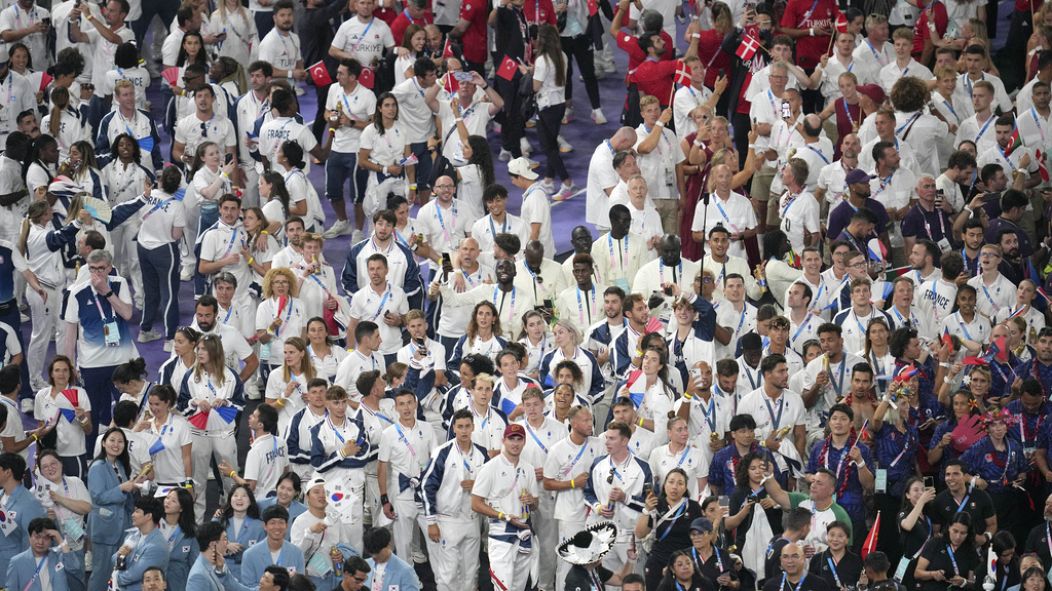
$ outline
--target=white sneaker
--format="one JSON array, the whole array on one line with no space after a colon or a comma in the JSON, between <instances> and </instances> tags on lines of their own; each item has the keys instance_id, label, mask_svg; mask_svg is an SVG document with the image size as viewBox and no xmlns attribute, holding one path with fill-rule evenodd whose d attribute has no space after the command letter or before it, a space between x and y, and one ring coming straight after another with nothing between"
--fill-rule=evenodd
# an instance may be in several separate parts
<instances>
[{"instance_id":1,"label":"white sneaker","mask_svg":"<svg viewBox=\"0 0 1052 591\"><path fill-rule=\"evenodd\" d=\"M509 162L512 158L512 154L507 150L502 148L499 154L499 160L505 162Z\"/></svg>"},{"instance_id":2,"label":"white sneaker","mask_svg":"<svg viewBox=\"0 0 1052 591\"><path fill-rule=\"evenodd\" d=\"M336 220L330 228L323 233L323 237L327 239L331 239L339 236L351 234L353 229L347 220Z\"/></svg>"},{"instance_id":3,"label":"white sneaker","mask_svg":"<svg viewBox=\"0 0 1052 591\"><path fill-rule=\"evenodd\" d=\"M140 331L140 332L136 340L140 343L146 343L161 339L163 336L159 332L152 330L148 330L146 331Z\"/></svg>"},{"instance_id":4,"label":"white sneaker","mask_svg":"<svg viewBox=\"0 0 1052 591\"><path fill-rule=\"evenodd\" d=\"M549 195L555 193L555 188L554 181L550 179L545 180L541 181L540 185L544 192Z\"/></svg>"},{"instance_id":5,"label":"white sneaker","mask_svg":"<svg viewBox=\"0 0 1052 591\"><path fill-rule=\"evenodd\" d=\"M366 238L362 230L355 229L351 234L351 241L352 245L360 242Z\"/></svg>"},{"instance_id":6,"label":"white sneaker","mask_svg":"<svg viewBox=\"0 0 1052 591\"><path fill-rule=\"evenodd\" d=\"M520 150L524 156L529 156L532 152L532 147L527 139L524 137L520 139Z\"/></svg>"},{"instance_id":7,"label":"white sneaker","mask_svg":"<svg viewBox=\"0 0 1052 591\"><path fill-rule=\"evenodd\" d=\"M21 399L20 405L22 412L28 414L32 414L34 410L34 399L31 398Z\"/></svg>"},{"instance_id":8,"label":"white sneaker","mask_svg":"<svg viewBox=\"0 0 1052 591\"><path fill-rule=\"evenodd\" d=\"M174 344L174 340L166 340L164 344L163 349L165 352L172 352L173 350Z\"/></svg>"},{"instance_id":9,"label":"white sneaker","mask_svg":"<svg viewBox=\"0 0 1052 591\"><path fill-rule=\"evenodd\" d=\"M193 277L193 268L183 267L180 274L180 279L182 282L186 282L190 281Z\"/></svg>"},{"instance_id":10,"label":"white sneaker","mask_svg":"<svg viewBox=\"0 0 1052 591\"><path fill-rule=\"evenodd\" d=\"M560 135L557 136L557 141L560 153L568 153L573 151L575 148Z\"/></svg>"},{"instance_id":11,"label":"white sneaker","mask_svg":"<svg viewBox=\"0 0 1052 591\"><path fill-rule=\"evenodd\" d=\"M560 186L560 190L552 196L552 201L564 201L572 197L578 190L577 186L564 184Z\"/></svg>"},{"instance_id":12,"label":"white sneaker","mask_svg":"<svg viewBox=\"0 0 1052 591\"><path fill-rule=\"evenodd\" d=\"M594 123L598 125L603 125L609 123L601 109L593 109L591 116Z\"/></svg>"}]
</instances>

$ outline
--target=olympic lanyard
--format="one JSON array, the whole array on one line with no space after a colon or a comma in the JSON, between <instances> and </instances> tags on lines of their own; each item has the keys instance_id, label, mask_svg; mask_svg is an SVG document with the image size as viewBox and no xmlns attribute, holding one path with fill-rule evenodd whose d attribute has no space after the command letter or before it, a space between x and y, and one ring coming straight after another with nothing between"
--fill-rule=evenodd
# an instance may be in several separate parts
<instances>
[{"instance_id":1,"label":"olympic lanyard","mask_svg":"<svg viewBox=\"0 0 1052 591\"><path fill-rule=\"evenodd\" d=\"M806 147L818 156L826 165L830 164L830 160L819 150L815 148L812 144L806 144Z\"/></svg>"},{"instance_id":2,"label":"olympic lanyard","mask_svg":"<svg viewBox=\"0 0 1052 591\"><path fill-rule=\"evenodd\" d=\"M843 588L837 569L837 563L833 558L831 552L828 552L827 557L827 563L834 578L836 585L835 585L837 589Z\"/></svg>"},{"instance_id":3,"label":"olympic lanyard","mask_svg":"<svg viewBox=\"0 0 1052 591\"><path fill-rule=\"evenodd\" d=\"M759 370L754 370L748 366L747 362L745 365L745 372L746 376L749 380L752 389L754 390L758 388L762 383L762 374L759 373ZM755 371L757 375L757 379L753 379L754 371ZM779 413L779 418L781 416ZM770 410L770 406L768 409Z\"/></svg>"},{"instance_id":4,"label":"olympic lanyard","mask_svg":"<svg viewBox=\"0 0 1052 591\"><path fill-rule=\"evenodd\" d=\"M404 442L414 461L417 459L417 455L408 437L402 429L400 424L396 423L394 425L400 439Z\"/></svg>"},{"instance_id":5,"label":"olympic lanyard","mask_svg":"<svg viewBox=\"0 0 1052 591\"><path fill-rule=\"evenodd\" d=\"M353 119L352 114L352 108L349 100L348 99L348 95L344 92L341 97L342 102L347 116ZM356 104L357 100L357 96L355 96L354 101ZM357 91L357 85L354 91Z\"/></svg>"},{"instance_id":6,"label":"olympic lanyard","mask_svg":"<svg viewBox=\"0 0 1052 591\"><path fill-rule=\"evenodd\" d=\"M795 203L797 196L792 194L787 191L786 193L787 199L785 203L782 207L781 213L781 217L783 220L787 218L787 215L792 205Z\"/></svg>"},{"instance_id":7,"label":"olympic lanyard","mask_svg":"<svg viewBox=\"0 0 1052 591\"><path fill-rule=\"evenodd\" d=\"M984 282L980 284L985 297L995 309L997 305L993 297L991 296L989 291ZM995 293L999 296L1001 288L999 284L995 291Z\"/></svg>"},{"instance_id":8,"label":"olympic lanyard","mask_svg":"<svg viewBox=\"0 0 1052 591\"><path fill-rule=\"evenodd\" d=\"M767 93L769 102L771 106L772 116L777 117L779 110L776 103L775 98L771 90L768 90Z\"/></svg>"},{"instance_id":9,"label":"olympic lanyard","mask_svg":"<svg viewBox=\"0 0 1052 591\"><path fill-rule=\"evenodd\" d=\"M803 585L807 575L807 573L803 573L795 589L790 582L787 586L787 582L788 584L787 574L783 572L782 582L779 587L780 591L783 587L788 587L789 591L801 591Z\"/></svg>"},{"instance_id":10,"label":"olympic lanyard","mask_svg":"<svg viewBox=\"0 0 1052 591\"><path fill-rule=\"evenodd\" d=\"M875 376L878 380L883 377L886 379L886 376L884 376L884 369L883 365L879 361L876 352L871 350L870 355L871 360L873 363L873 368L876 372Z\"/></svg>"},{"instance_id":11,"label":"olympic lanyard","mask_svg":"<svg viewBox=\"0 0 1052 591\"><path fill-rule=\"evenodd\" d=\"M703 406L703 417L710 429L710 433L716 433L715 398L710 396L708 407Z\"/></svg>"},{"instance_id":12,"label":"olympic lanyard","mask_svg":"<svg viewBox=\"0 0 1052 591\"><path fill-rule=\"evenodd\" d=\"M833 386L838 398L842 397L846 368L846 356L840 361L839 378L839 385L837 380L830 380L831 385Z\"/></svg>"},{"instance_id":13,"label":"olympic lanyard","mask_svg":"<svg viewBox=\"0 0 1052 591\"><path fill-rule=\"evenodd\" d=\"M855 128L855 121L853 116L851 113L850 105L847 102L846 98L841 98L842 102L845 113L847 117L852 128Z\"/></svg>"},{"instance_id":14,"label":"olympic lanyard","mask_svg":"<svg viewBox=\"0 0 1052 591\"><path fill-rule=\"evenodd\" d=\"M954 576L960 576L960 573L957 561L956 560L955 554L951 546L947 543L946 548L948 556L950 559L954 573Z\"/></svg>"},{"instance_id":15,"label":"olympic lanyard","mask_svg":"<svg viewBox=\"0 0 1052 591\"><path fill-rule=\"evenodd\" d=\"M392 294L392 289L390 283L388 282L384 293L378 305L376 310L372 316L371 320L374 321L378 318L383 311L384 306L386 305Z\"/></svg>"},{"instance_id":16,"label":"olympic lanyard","mask_svg":"<svg viewBox=\"0 0 1052 591\"><path fill-rule=\"evenodd\" d=\"M664 541L670 534L676 522L684 513L688 504L688 500L685 499L680 502L680 506L672 516L672 517L667 520L666 528L658 538L659 541ZM678 580L676 585L679 585Z\"/></svg>"},{"instance_id":17,"label":"olympic lanyard","mask_svg":"<svg viewBox=\"0 0 1052 591\"><path fill-rule=\"evenodd\" d=\"M680 278L682 278L683 274L683 263L681 259L678 265L679 277L678 279L676 274L677 266L672 266L673 280L674 283L678 283ZM661 282L664 283L664 271L665 265L663 260L659 259L659 277Z\"/></svg>"},{"instance_id":18,"label":"olympic lanyard","mask_svg":"<svg viewBox=\"0 0 1052 591\"><path fill-rule=\"evenodd\" d=\"M740 233L737 227L730 219L724 208L718 195L716 195L715 203L719 212L733 233Z\"/></svg>"},{"instance_id":19,"label":"olympic lanyard","mask_svg":"<svg viewBox=\"0 0 1052 591\"><path fill-rule=\"evenodd\" d=\"M910 449L912 439L907 432L904 437L906 437L903 448L890 464L888 468L894 468L898 463L906 454Z\"/></svg>"},{"instance_id":20,"label":"olympic lanyard","mask_svg":"<svg viewBox=\"0 0 1052 591\"><path fill-rule=\"evenodd\" d=\"M485 430L486 427L490 419L490 413L488 409L486 415L482 421L480 427L480 431ZM475 411L473 403L470 407L474 418L480 418L478 414Z\"/></svg>"},{"instance_id":21,"label":"olympic lanyard","mask_svg":"<svg viewBox=\"0 0 1052 591\"><path fill-rule=\"evenodd\" d=\"M1045 143L1045 133L1043 127L1044 127L1037 115L1036 107L1032 107L1030 110L1031 117L1032 117L1037 127L1042 139L1042 143Z\"/></svg>"},{"instance_id":22,"label":"olympic lanyard","mask_svg":"<svg viewBox=\"0 0 1052 591\"><path fill-rule=\"evenodd\" d=\"M806 314L807 318L803 323L801 323L794 333L791 338L791 342L795 342L808 327L809 327L812 316L809 310Z\"/></svg>"},{"instance_id":23,"label":"olympic lanyard","mask_svg":"<svg viewBox=\"0 0 1052 591\"><path fill-rule=\"evenodd\" d=\"M230 318L234 309L233 306L233 302L231 302L231 306L230 307L227 311L222 322L223 325L227 325Z\"/></svg>"},{"instance_id":24,"label":"olympic lanyard","mask_svg":"<svg viewBox=\"0 0 1052 591\"><path fill-rule=\"evenodd\" d=\"M853 316L857 326L859 330L859 335L865 335L866 333L865 328L862 322L859 318L856 312L852 308L851 315Z\"/></svg>"},{"instance_id":25,"label":"olympic lanyard","mask_svg":"<svg viewBox=\"0 0 1052 591\"><path fill-rule=\"evenodd\" d=\"M292 313L294 303L294 299L290 297L286 304L286 310L285 319L282 324L275 329L275 337L279 336L286 325L287 325Z\"/></svg>"},{"instance_id":26,"label":"olympic lanyard","mask_svg":"<svg viewBox=\"0 0 1052 591\"><path fill-rule=\"evenodd\" d=\"M374 411L364 404L361 405L365 412L371 416L387 422L389 424L393 425L395 421L383 413L378 411Z\"/></svg>"},{"instance_id":27,"label":"olympic lanyard","mask_svg":"<svg viewBox=\"0 0 1052 591\"><path fill-rule=\"evenodd\" d=\"M445 238L448 244L452 241L451 234L451 230L447 228L444 222L442 212L442 207L437 200L435 206L436 214L438 222ZM454 201L451 207L452 215L452 224L454 231L457 221L457 211L456 202Z\"/></svg>"},{"instance_id":28,"label":"olympic lanyard","mask_svg":"<svg viewBox=\"0 0 1052 591\"><path fill-rule=\"evenodd\" d=\"M591 297L591 306L588 305L588 299L587 295L583 298L584 300L582 304L582 291L580 287L576 287L576 294L579 322L582 326L586 326L591 323L591 314L597 309L596 294L596 290L594 286L589 290Z\"/></svg>"},{"instance_id":29,"label":"olympic lanyard","mask_svg":"<svg viewBox=\"0 0 1052 591\"><path fill-rule=\"evenodd\" d=\"M970 334L963 319L963 317L959 311L956 314L958 324L965 338L969 340L974 340Z\"/></svg>"},{"instance_id":30,"label":"olympic lanyard","mask_svg":"<svg viewBox=\"0 0 1052 591\"><path fill-rule=\"evenodd\" d=\"M937 240L932 233L931 227L924 211L918 203L915 207L920 211L927 237L934 242ZM945 237L946 235L944 219L942 213L936 208L934 212L938 218L940 230L940 237Z\"/></svg>"},{"instance_id":31,"label":"olympic lanyard","mask_svg":"<svg viewBox=\"0 0 1052 591\"><path fill-rule=\"evenodd\" d=\"M905 122L895 130L895 134L897 135L907 128L908 128L917 121L922 113L918 111ZM904 70L902 76L906 76L905 71ZM906 70L910 69L907 66Z\"/></svg>"},{"instance_id":32,"label":"olympic lanyard","mask_svg":"<svg viewBox=\"0 0 1052 591\"><path fill-rule=\"evenodd\" d=\"M492 298L494 305L498 306L498 318L502 315L504 299L507 292L503 292L499 287L494 287ZM516 294L517 288L513 287L511 291L511 299L509 313L510 311L509 318L514 318ZM499 306L497 300L498 291L501 291L501 298Z\"/></svg>"},{"instance_id":33,"label":"olympic lanyard","mask_svg":"<svg viewBox=\"0 0 1052 591\"><path fill-rule=\"evenodd\" d=\"M173 201L181 201L184 195L177 191L176 194L162 201L159 201L149 210L142 216L142 221L144 222L152 216L156 212L163 209L167 212L166 206ZM130 180L129 183L134 181L134 176L131 182Z\"/></svg>"},{"instance_id":34,"label":"olympic lanyard","mask_svg":"<svg viewBox=\"0 0 1052 591\"><path fill-rule=\"evenodd\" d=\"M883 47L881 52L878 53L873 46L871 42L867 38L866 43L873 54L875 58L882 67L887 65L886 60L887 58L884 56Z\"/></svg>"},{"instance_id":35,"label":"olympic lanyard","mask_svg":"<svg viewBox=\"0 0 1052 591\"><path fill-rule=\"evenodd\" d=\"M491 232L491 236L495 238L498 233L495 226L492 215L491 213L488 217L489 224ZM507 233L509 228L509 220L506 213L505 218L501 228L501 233Z\"/></svg>"},{"instance_id":36,"label":"olympic lanyard","mask_svg":"<svg viewBox=\"0 0 1052 591\"><path fill-rule=\"evenodd\" d=\"M809 9L803 14L800 23L801 26L807 23L807 22L811 17L814 11L817 7L820 0L813 0L813 2Z\"/></svg>"},{"instance_id":37,"label":"olympic lanyard","mask_svg":"<svg viewBox=\"0 0 1052 591\"><path fill-rule=\"evenodd\" d=\"M617 250L619 267L622 272L625 270L624 263L624 259L629 253L629 237L627 233L623 238L619 240L620 244ZM614 250L614 241L611 234L608 233L608 248L610 253L611 263L613 259Z\"/></svg>"},{"instance_id":38,"label":"olympic lanyard","mask_svg":"<svg viewBox=\"0 0 1052 591\"><path fill-rule=\"evenodd\" d=\"M765 396L764 401L772 423L771 431L777 431L780 427L780 423L784 410L784 403L785 401L783 397L779 397L777 404L778 410L777 416L775 416L774 410L769 400Z\"/></svg>"},{"instance_id":39,"label":"olympic lanyard","mask_svg":"<svg viewBox=\"0 0 1052 591\"><path fill-rule=\"evenodd\" d=\"M229 240L226 246L223 257L219 258L224 258L230 254L238 237L239 233L239 228L233 226L231 235Z\"/></svg>"},{"instance_id":40,"label":"olympic lanyard","mask_svg":"<svg viewBox=\"0 0 1052 591\"><path fill-rule=\"evenodd\" d=\"M22 590L23 591L27 591L33 584L37 579L42 569L46 563L49 555L46 555L40 559L33 575Z\"/></svg>"},{"instance_id":41,"label":"olympic lanyard","mask_svg":"<svg viewBox=\"0 0 1052 591\"><path fill-rule=\"evenodd\" d=\"M98 297L97 292L92 287L92 296L95 306L99 312L100 318L104 323L108 323L107 318L111 318L104 312Z\"/></svg>"},{"instance_id":42,"label":"olympic lanyard","mask_svg":"<svg viewBox=\"0 0 1052 591\"><path fill-rule=\"evenodd\" d=\"M609 461L612 475L622 482L623 484L625 481L621 474L618 470L616 465L615 465L612 456ZM632 458L630 454L629 459ZM628 462L626 459L626 465Z\"/></svg>"},{"instance_id":43,"label":"olympic lanyard","mask_svg":"<svg viewBox=\"0 0 1052 591\"><path fill-rule=\"evenodd\" d=\"M821 454L822 456L822 461L824 468L829 469L829 453L832 446L832 439L831 437L825 440ZM849 449L845 449L841 454L837 463L835 474L835 478L838 484L840 479L845 460L849 455Z\"/></svg>"},{"instance_id":44,"label":"olympic lanyard","mask_svg":"<svg viewBox=\"0 0 1052 591\"><path fill-rule=\"evenodd\" d=\"M957 114L953 106L951 101L947 99L943 99L943 104L950 112L958 123L960 122L960 118Z\"/></svg>"},{"instance_id":45,"label":"olympic lanyard","mask_svg":"<svg viewBox=\"0 0 1052 591\"><path fill-rule=\"evenodd\" d=\"M912 324L916 324L913 317L912 311L908 311L909 317L905 316L899 311L897 307L893 306L892 310L898 320L899 328L907 326Z\"/></svg>"},{"instance_id":46,"label":"olympic lanyard","mask_svg":"<svg viewBox=\"0 0 1052 591\"><path fill-rule=\"evenodd\" d=\"M545 455L547 455L549 450L548 449L541 440L536 434L529 424L528 421L524 421L524 425L526 430L530 435L534 442L538 445Z\"/></svg>"},{"instance_id":47,"label":"olympic lanyard","mask_svg":"<svg viewBox=\"0 0 1052 591\"><path fill-rule=\"evenodd\" d=\"M372 17L365 28L359 36L357 41L353 45L356 51L360 45L364 42L367 34L371 28L375 20L375 17Z\"/></svg>"},{"instance_id":48,"label":"olympic lanyard","mask_svg":"<svg viewBox=\"0 0 1052 591\"><path fill-rule=\"evenodd\" d=\"M975 143L978 143L989 127L996 118L992 114L987 120L985 124L981 127L979 131L975 137ZM978 118L976 118L976 122L978 123Z\"/></svg>"},{"instance_id":49,"label":"olympic lanyard","mask_svg":"<svg viewBox=\"0 0 1052 591\"><path fill-rule=\"evenodd\" d=\"M460 448L459 443L454 443L453 447L457 450L459 456L460 456L462 464L465 470L467 475L473 475L473 468L464 453ZM471 443L469 443L469 455L472 455L473 448Z\"/></svg>"},{"instance_id":50,"label":"olympic lanyard","mask_svg":"<svg viewBox=\"0 0 1052 591\"><path fill-rule=\"evenodd\" d=\"M570 474L573 469L582 457L587 448L588 448L587 441L582 443L576 455L569 464L560 471L560 477L564 477Z\"/></svg>"},{"instance_id":51,"label":"olympic lanyard","mask_svg":"<svg viewBox=\"0 0 1052 591\"><path fill-rule=\"evenodd\" d=\"M326 421L328 425L341 445L345 444L346 440L340 431L336 427L332 421L330 416ZM343 423L346 424L346 419Z\"/></svg>"}]
</instances>

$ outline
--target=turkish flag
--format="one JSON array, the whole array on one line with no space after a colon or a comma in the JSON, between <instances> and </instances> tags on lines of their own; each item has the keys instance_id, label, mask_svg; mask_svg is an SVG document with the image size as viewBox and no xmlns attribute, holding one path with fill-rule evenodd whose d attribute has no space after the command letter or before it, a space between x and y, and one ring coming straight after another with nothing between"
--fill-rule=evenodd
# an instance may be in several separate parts
<instances>
[{"instance_id":1,"label":"turkish flag","mask_svg":"<svg viewBox=\"0 0 1052 591\"><path fill-rule=\"evenodd\" d=\"M451 58L455 57L455 56L451 42L448 38L443 49L442 56L440 56L444 59Z\"/></svg>"},{"instance_id":2,"label":"turkish flag","mask_svg":"<svg viewBox=\"0 0 1052 591\"><path fill-rule=\"evenodd\" d=\"M839 13L836 18L834 26L837 33L847 33L848 21L845 14Z\"/></svg>"},{"instance_id":3,"label":"turkish flag","mask_svg":"<svg viewBox=\"0 0 1052 591\"><path fill-rule=\"evenodd\" d=\"M598 12L598 0L587 0L588 13L590 17L595 16Z\"/></svg>"},{"instance_id":4,"label":"turkish flag","mask_svg":"<svg viewBox=\"0 0 1052 591\"><path fill-rule=\"evenodd\" d=\"M506 55L498 68L496 75L508 81L513 81L515 74L518 70L518 66L516 61Z\"/></svg>"},{"instance_id":5,"label":"turkish flag","mask_svg":"<svg viewBox=\"0 0 1052 591\"><path fill-rule=\"evenodd\" d=\"M373 89L375 82L374 73L372 69L363 67L357 81L367 88Z\"/></svg>"},{"instance_id":6,"label":"turkish flag","mask_svg":"<svg viewBox=\"0 0 1052 591\"><path fill-rule=\"evenodd\" d=\"M332 84L333 82L328 70L323 61L321 60L309 67L309 74L315 86L321 88Z\"/></svg>"}]
</instances>

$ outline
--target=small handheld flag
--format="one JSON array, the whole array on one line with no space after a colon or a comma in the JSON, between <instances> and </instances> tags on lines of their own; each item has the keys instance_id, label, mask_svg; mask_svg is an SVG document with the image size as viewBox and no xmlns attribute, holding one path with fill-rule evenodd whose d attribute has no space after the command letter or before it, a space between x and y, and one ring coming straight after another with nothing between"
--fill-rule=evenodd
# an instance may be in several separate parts
<instances>
[{"instance_id":1,"label":"small handheld flag","mask_svg":"<svg viewBox=\"0 0 1052 591\"><path fill-rule=\"evenodd\" d=\"M320 60L309 67L309 74L315 86L321 88L331 85L333 81L329 73L328 69L325 65L323 60Z\"/></svg>"},{"instance_id":2,"label":"small handheld flag","mask_svg":"<svg viewBox=\"0 0 1052 591\"><path fill-rule=\"evenodd\" d=\"M518 64L513 59L506 55L497 70L496 75L507 81L512 81L518 68Z\"/></svg>"},{"instance_id":3,"label":"small handheld flag","mask_svg":"<svg viewBox=\"0 0 1052 591\"><path fill-rule=\"evenodd\" d=\"M751 35L747 34L744 35L735 55L744 61L750 60L757 52L760 48L760 41Z\"/></svg>"}]
</instances>

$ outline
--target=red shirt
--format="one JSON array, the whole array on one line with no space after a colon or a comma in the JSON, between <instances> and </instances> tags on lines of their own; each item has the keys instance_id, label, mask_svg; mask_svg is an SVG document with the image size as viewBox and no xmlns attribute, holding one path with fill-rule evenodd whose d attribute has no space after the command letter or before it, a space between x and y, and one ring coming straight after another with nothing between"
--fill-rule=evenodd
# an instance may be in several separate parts
<instances>
[{"instance_id":1,"label":"red shirt","mask_svg":"<svg viewBox=\"0 0 1052 591\"><path fill-rule=\"evenodd\" d=\"M722 74L726 75L730 74L731 56L719 50L724 39L715 29L701 31L698 47L698 55L702 64L706 65L705 85L712 89L718 76Z\"/></svg>"},{"instance_id":2,"label":"red shirt","mask_svg":"<svg viewBox=\"0 0 1052 591\"><path fill-rule=\"evenodd\" d=\"M546 23L554 26L557 24L556 15L552 0L525 0L523 7L523 12L529 25L536 25Z\"/></svg>"},{"instance_id":3,"label":"red shirt","mask_svg":"<svg viewBox=\"0 0 1052 591\"><path fill-rule=\"evenodd\" d=\"M1043 0L1015 0L1015 11L1020 12L1026 12L1030 11L1035 12L1041 8L1043 4Z\"/></svg>"},{"instance_id":4,"label":"red shirt","mask_svg":"<svg viewBox=\"0 0 1052 591\"><path fill-rule=\"evenodd\" d=\"M638 37L630 34L623 30L616 38L617 45L628 54L628 72L630 73L637 68L647 58L647 54L640 48ZM667 33L663 32L659 34L665 42L666 49L664 53L661 57L662 60L673 60L675 56L671 38Z\"/></svg>"},{"instance_id":5,"label":"red shirt","mask_svg":"<svg viewBox=\"0 0 1052 591\"><path fill-rule=\"evenodd\" d=\"M465 20L470 23L461 38L462 53L466 60L480 65L486 61L487 49L488 8L485 0L462 0L459 18Z\"/></svg>"},{"instance_id":6,"label":"red shirt","mask_svg":"<svg viewBox=\"0 0 1052 591\"><path fill-rule=\"evenodd\" d=\"M669 107L673 84L673 76L676 70L677 60L658 60L648 59L643 61L630 77L630 82L635 82L641 95L652 95L658 98L662 107Z\"/></svg>"},{"instance_id":7,"label":"red shirt","mask_svg":"<svg viewBox=\"0 0 1052 591\"><path fill-rule=\"evenodd\" d=\"M832 31L839 11L835 0L789 0L779 25L784 28L802 29L817 28L823 26ZM830 44L830 35L821 35L812 37L808 36L796 38L796 64L803 68L814 68L819 62L822 55L826 54Z\"/></svg>"},{"instance_id":8,"label":"red shirt","mask_svg":"<svg viewBox=\"0 0 1052 591\"><path fill-rule=\"evenodd\" d=\"M923 51L926 41L931 38L929 24L929 13L933 13L936 31L938 36L942 37L946 32L948 24L948 15L945 6L942 2L936 0L922 11L918 19L915 24L914 35L914 43L912 53L914 58L919 59Z\"/></svg>"},{"instance_id":9,"label":"red shirt","mask_svg":"<svg viewBox=\"0 0 1052 591\"><path fill-rule=\"evenodd\" d=\"M389 27L397 17L399 13L395 11L378 5L374 11L373 16L379 18L386 23ZM401 45L401 39L395 38L396 45Z\"/></svg>"},{"instance_id":10,"label":"red shirt","mask_svg":"<svg viewBox=\"0 0 1052 591\"><path fill-rule=\"evenodd\" d=\"M389 25L396 45L401 46L404 40L404 33L410 24L416 24L422 27L433 22L433 17L430 11L425 10L424 14L421 18L413 19L409 15L407 10L403 10Z\"/></svg>"}]
</instances>

